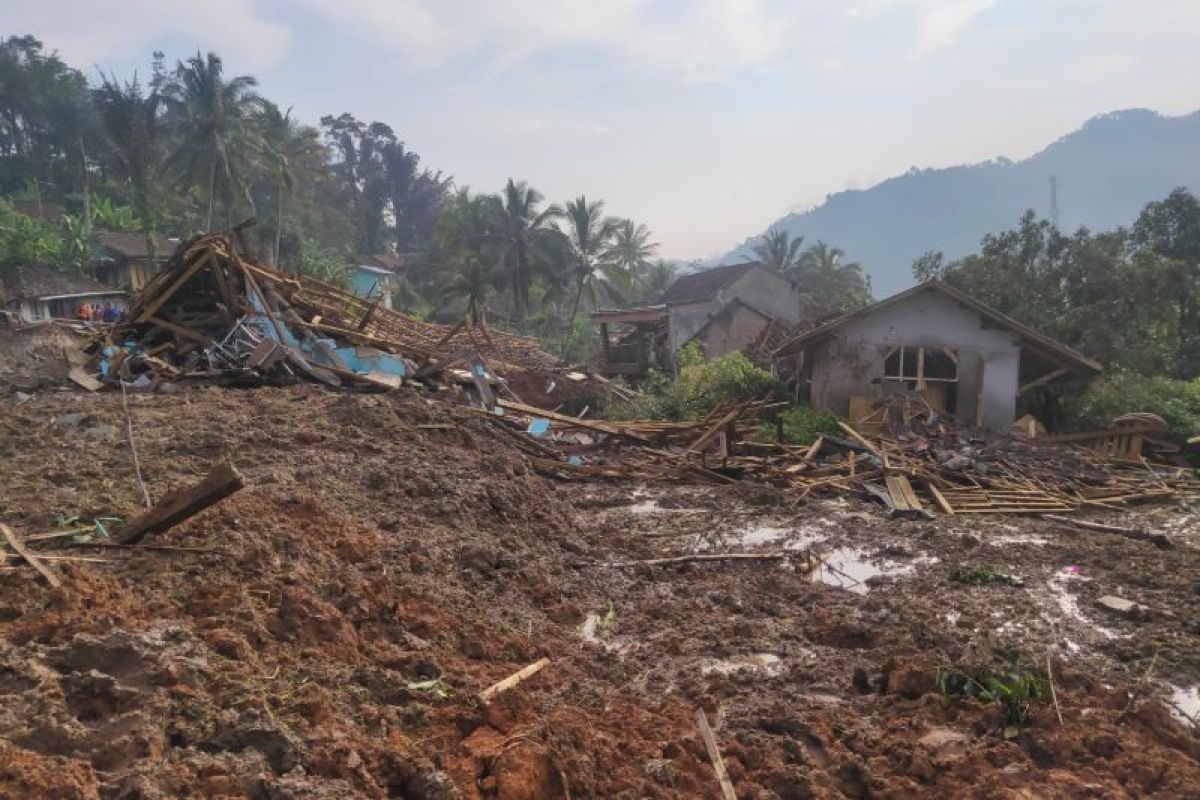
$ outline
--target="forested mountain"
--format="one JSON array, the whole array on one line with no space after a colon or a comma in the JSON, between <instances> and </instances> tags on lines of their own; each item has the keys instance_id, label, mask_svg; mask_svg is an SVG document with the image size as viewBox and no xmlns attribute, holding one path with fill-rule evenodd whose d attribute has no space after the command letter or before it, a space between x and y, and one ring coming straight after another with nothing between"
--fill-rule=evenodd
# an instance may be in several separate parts
<instances>
[{"instance_id":1,"label":"forested mountain","mask_svg":"<svg viewBox=\"0 0 1200 800\"><path fill-rule=\"evenodd\" d=\"M865 190L845 191L829 196L823 204L805 213L788 215L770 226L811 243L820 240L837 243L852 260L862 263L872 279L875 297L885 296L912 284L912 260L933 249L953 260L976 250L984 234L1011 226L1028 208L1051 219L1051 177L1056 180L1059 229L1070 232L1081 226L1100 231L1129 223L1144 205L1181 186L1200 190L1200 112L1170 118L1142 108L1099 115L1029 158L1015 162L1002 158L979 164L937 169L915 169ZM751 255L761 236L752 237L721 260L728 261Z\"/></svg>"}]
</instances>

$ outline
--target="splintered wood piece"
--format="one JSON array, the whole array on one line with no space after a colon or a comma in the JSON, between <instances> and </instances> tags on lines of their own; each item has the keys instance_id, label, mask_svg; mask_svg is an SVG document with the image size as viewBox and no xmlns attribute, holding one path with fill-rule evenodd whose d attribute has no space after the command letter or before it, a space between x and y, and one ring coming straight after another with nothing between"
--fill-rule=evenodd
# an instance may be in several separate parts
<instances>
[{"instance_id":1,"label":"splintered wood piece","mask_svg":"<svg viewBox=\"0 0 1200 800\"><path fill-rule=\"evenodd\" d=\"M483 690L479 695L480 700L485 703L490 701L496 696L516 686L539 672L551 662L548 658L542 658Z\"/></svg>"},{"instance_id":2,"label":"splintered wood piece","mask_svg":"<svg viewBox=\"0 0 1200 800\"><path fill-rule=\"evenodd\" d=\"M14 552L23 559L39 573L54 588L58 588L62 585L60 577L36 556L28 550L16 535L7 525L0 523L0 531Z\"/></svg>"},{"instance_id":3,"label":"splintered wood piece","mask_svg":"<svg viewBox=\"0 0 1200 800\"><path fill-rule=\"evenodd\" d=\"M603 563L594 565L603 568L622 568L640 566L659 566L698 562L745 561L778 560L790 558L793 554L786 552L774 553L735 553L713 554L697 554L632 561Z\"/></svg>"},{"instance_id":4,"label":"splintered wood piece","mask_svg":"<svg viewBox=\"0 0 1200 800\"><path fill-rule=\"evenodd\" d=\"M947 515L954 515L956 512L947 499L939 490L933 482L929 481L926 485L936 502Z\"/></svg>"},{"instance_id":5,"label":"splintered wood piece","mask_svg":"<svg viewBox=\"0 0 1200 800\"><path fill-rule=\"evenodd\" d=\"M200 482L188 488L173 491L164 496L157 505L118 529L114 538L119 544L136 544L149 535L162 533L239 490L243 487L243 477L229 462L221 462Z\"/></svg>"},{"instance_id":6,"label":"splintered wood piece","mask_svg":"<svg viewBox=\"0 0 1200 800\"><path fill-rule=\"evenodd\" d=\"M700 451L710 442L717 437L725 426L736 419L743 411L745 407L739 405L721 417L715 422L694 442L685 450L685 453L692 453Z\"/></svg>"},{"instance_id":7,"label":"splintered wood piece","mask_svg":"<svg viewBox=\"0 0 1200 800\"><path fill-rule=\"evenodd\" d=\"M139 324L147 322L186 282L202 268L213 261L214 256L210 253L205 256L197 259L188 267L184 269L174 281L164 290L152 299L150 303L143 308L135 321Z\"/></svg>"},{"instance_id":8,"label":"splintered wood piece","mask_svg":"<svg viewBox=\"0 0 1200 800\"><path fill-rule=\"evenodd\" d=\"M734 788L725 766L718 744L703 709L697 709L696 716L697 723L708 755L712 764L721 788L723 800L737 800Z\"/></svg>"}]
</instances>

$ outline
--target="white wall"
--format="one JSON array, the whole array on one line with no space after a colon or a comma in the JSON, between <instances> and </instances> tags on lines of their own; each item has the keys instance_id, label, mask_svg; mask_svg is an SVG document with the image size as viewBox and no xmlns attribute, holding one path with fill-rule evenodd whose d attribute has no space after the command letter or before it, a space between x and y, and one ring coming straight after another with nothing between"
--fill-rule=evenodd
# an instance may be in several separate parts
<instances>
[{"instance_id":1,"label":"white wall","mask_svg":"<svg viewBox=\"0 0 1200 800\"><path fill-rule=\"evenodd\" d=\"M848 413L849 396L853 394L876 394L879 386L871 381L882 376L884 354L893 346L956 348L959 353L957 416L966 423L975 422L978 396L983 408L982 419L985 428L1004 429L1014 420L1019 382L1020 347L1012 331L984 327L981 314L934 290L925 290L845 324L830 341L813 349L813 403L840 414ZM982 391L980 395L979 372L983 368Z\"/></svg>"}]
</instances>

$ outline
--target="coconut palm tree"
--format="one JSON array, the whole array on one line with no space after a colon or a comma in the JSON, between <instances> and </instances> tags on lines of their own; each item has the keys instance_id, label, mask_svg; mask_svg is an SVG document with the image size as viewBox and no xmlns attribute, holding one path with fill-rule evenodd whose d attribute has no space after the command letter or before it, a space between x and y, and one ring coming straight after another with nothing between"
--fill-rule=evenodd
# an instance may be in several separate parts
<instances>
[{"instance_id":1,"label":"coconut palm tree","mask_svg":"<svg viewBox=\"0 0 1200 800\"><path fill-rule=\"evenodd\" d=\"M594 306L600 294L621 299L621 290L627 282L627 277L618 265L606 258L617 221L603 215L604 201L589 201L582 195L566 204L564 218L566 228L564 232L570 246L576 289L571 315L568 319L568 333L564 340L564 358L569 349L580 304L585 292L589 294Z\"/></svg>"},{"instance_id":2,"label":"coconut palm tree","mask_svg":"<svg viewBox=\"0 0 1200 800\"><path fill-rule=\"evenodd\" d=\"M606 252L606 257L630 275L638 275L644 272L649 265L649 259L657 253L659 245L650 241L651 233L645 224L635 224L632 220L624 219L615 224L612 241Z\"/></svg>"},{"instance_id":3,"label":"coconut palm tree","mask_svg":"<svg viewBox=\"0 0 1200 800\"><path fill-rule=\"evenodd\" d=\"M285 201L286 196L293 192L298 172L303 171L309 174L317 174L324 171L325 148L320 144L318 132L314 128L298 124L291 116L291 109L283 113L275 103L264 101L257 120L262 159L268 170L276 192L276 219L274 241L272 251L272 264L279 264Z\"/></svg>"},{"instance_id":4,"label":"coconut palm tree","mask_svg":"<svg viewBox=\"0 0 1200 800\"><path fill-rule=\"evenodd\" d=\"M473 325L479 325L489 297L493 289L493 278L480 256L473 254L463 254L453 275L443 289L448 297L462 298L466 301L467 311Z\"/></svg>"},{"instance_id":5,"label":"coconut palm tree","mask_svg":"<svg viewBox=\"0 0 1200 800\"><path fill-rule=\"evenodd\" d=\"M162 147L159 111L160 98L156 92L145 93L135 74L132 80L122 84L114 76L102 77L101 85L93 91L93 100L109 145L106 156L111 159L116 173L128 183L135 211L146 239L147 251L152 259L156 255L154 236L158 208L156 187L162 160Z\"/></svg>"},{"instance_id":6,"label":"coconut palm tree","mask_svg":"<svg viewBox=\"0 0 1200 800\"><path fill-rule=\"evenodd\" d=\"M257 147L252 123L262 109L263 101L253 90L258 83L254 77L246 75L225 79L221 57L211 52L204 56L197 52L196 56L178 64L173 77L163 90L168 104L170 125L177 138L177 146L170 158L170 165L186 186L204 185L207 199L205 229L211 229L215 196L220 193L224 199L227 213L231 214L234 195L241 192L251 206L243 176Z\"/></svg>"},{"instance_id":7,"label":"coconut palm tree","mask_svg":"<svg viewBox=\"0 0 1200 800\"><path fill-rule=\"evenodd\" d=\"M674 263L659 259L647 266L647 267L640 277L641 291L642 297L647 301L652 301L661 296L674 281L677 275L677 271Z\"/></svg>"},{"instance_id":8,"label":"coconut palm tree","mask_svg":"<svg viewBox=\"0 0 1200 800\"><path fill-rule=\"evenodd\" d=\"M832 247L820 240L802 253L795 273L798 282L822 311L848 311L871 302L870 282L860 263L843 261L845 253L840 248Z\"/></svg>"},{"instance_id":9,"label":"coconut palm tree","mask_svg":"<svg viewBox=\"0 0 1200 800\"><path fill-rule=\"evenodd\" d=\"M783 275L790 275L795 272L799 265L800 251L803 241L803 237L792 238L788 232L782 229L771 228L763 237L760 243L754 247L754 253L765 266Z\"/></svg>"},{"instance_id":10,"label":"coconut palm tree","mask_svg":"<svg viewBox=\"0 0 1200 800\"><path fill-rule=\"evenodd\" d=\"M548 239L558 234L552 222L562 216L562 209L555 205L542 207L543 195L523 182L516 182L510 178L505 186L500 199L500 213L497 226L501 249L500 258L513 295L514 311L518 320L524 320L529 312L529 292L532 281L532 266L535 261L545 259Z\"/></svg>"}]
</instances>

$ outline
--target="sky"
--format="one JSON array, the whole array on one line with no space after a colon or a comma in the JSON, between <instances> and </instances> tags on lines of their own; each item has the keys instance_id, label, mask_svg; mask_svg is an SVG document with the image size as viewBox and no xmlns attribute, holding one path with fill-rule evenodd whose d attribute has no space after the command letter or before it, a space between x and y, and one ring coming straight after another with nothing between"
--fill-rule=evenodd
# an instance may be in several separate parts
<instances>
[{"instance_id":1,"label":"sky","mask_svg":"<svg viewBox=\"0 0 1200 800\"><path fill-rule=\"evenodd\" d=\"M556 202L584 195L605 200L608 213L646 223L667 258L698 258L721 254L790 211L804 210L837 190L863 188L913 167L935 167L1030 155L1098 113L1141 106L1174 116L1200 108L1200 0L550 0L104 0L0 0L0 17L11 34L32 33L86 74L148 72L152 51L163 50L171 62L201 49L219 52L230 74L255 74L263 94L311 123L340 112L387 123L430 165L477 191L498 191L509 177L525 180Z\"/></svg>"}]
</instances>

